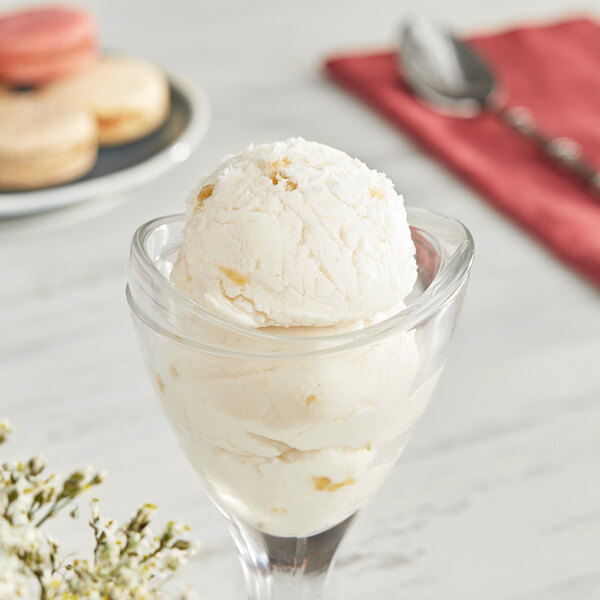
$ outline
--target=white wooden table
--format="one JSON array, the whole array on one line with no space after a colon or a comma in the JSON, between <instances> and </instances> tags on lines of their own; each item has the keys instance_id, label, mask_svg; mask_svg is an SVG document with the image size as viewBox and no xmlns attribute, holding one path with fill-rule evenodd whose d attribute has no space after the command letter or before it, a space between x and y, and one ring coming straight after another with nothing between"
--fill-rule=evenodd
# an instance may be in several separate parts
<instances>
[{"instance_id":1,"label":"white wooden table","mask_svg":"<svg viewBox=\"0 0 600 600\"><path fill-rule=\"evenodd\" d=\"M243 598L242 580L224 524L203 492L153 398L135 340L124 295L130 237L137 226L155 216L182 211L186 191L223 156L249 144L300 135L336 146L389 174L408 203L450 213L466 223L476 238L477 256L468 295L448 366L434 401L397 469L345 540L331 586L331 599L592 600L600 598L600 305L598 293L420 151L411 142L321 76L320 65L324 55L344 49L378 48L391 43L402 15L421 11L447 19L462 31L478 31L524 20L544 20L574 9L570 0L554 0L551 14L547 0L506 0L492 4L475 0L381 0L338 2L311 0L295 3L233 1L210 2L143 0L85 2L98 13L105 47L128 49L199 81L209 93L214 111L208 136L190 160L156 182L126 196L0 227L0 411L18 428L5 454L24 457L41 450L60 471L88 464L108 469L110 477L99 492L103 513L124 519L141 501L156 501L162 517L188 522L203 549L181 578L194 584L203 600ZM88 548L85 520L59 523L54 528L67 547ZM600 17L598 0L576 5Z\"/></svg>"}]
</instances>

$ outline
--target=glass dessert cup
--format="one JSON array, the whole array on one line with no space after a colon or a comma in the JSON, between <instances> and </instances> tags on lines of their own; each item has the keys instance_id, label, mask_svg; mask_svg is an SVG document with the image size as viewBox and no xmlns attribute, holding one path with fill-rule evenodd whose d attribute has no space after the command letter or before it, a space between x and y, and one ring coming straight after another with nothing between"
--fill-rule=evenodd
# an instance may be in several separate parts
<instances>
[{"instance_id":1,"label":"glass dessert cup","mask_svg":"<svg viewBox=\"0 0 600 600\"><path fill-rule=\"evenodd\" d=\"M417 251L418 281L404 310L370 327L322 330L306 328L256 330L233 324L206 310L179 292L168 279L182 240L184 215L161 218L142 226L133 237L127 296L149 375L166 414L189 460L200 475L209 495L226 518L242 562L250 600L291 600L323 598L334 554L350 523L378 490L399 457L430 398L447 357L449 344L462 302L473 257L473 240L461 223L433 212L408 208L409 223Z\"/></svg>"}]
</instances>

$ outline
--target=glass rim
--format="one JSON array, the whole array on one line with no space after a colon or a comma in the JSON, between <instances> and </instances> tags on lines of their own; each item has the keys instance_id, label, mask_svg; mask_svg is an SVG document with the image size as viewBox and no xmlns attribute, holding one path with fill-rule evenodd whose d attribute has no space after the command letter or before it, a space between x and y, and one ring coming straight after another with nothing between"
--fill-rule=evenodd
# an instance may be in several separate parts
<instances>
[{"instance_id":1,"label":"glass rim","mask_svg":"<svg viewBox=\"0 0 600 600\"><path fill-rule=\"evenodd\" d=\"M220 328L257 340L293 346L300 343L316 345L317 349L297 350L290 349L264 353L215 347L180 335L163 327L142 310L133 296L129 281L126 290L127 301L133 313L156 332L172 339L177 344L216 354L245 358L291 358L333 353L376 341L391 334L412 330L453 300L465 284L473 262L474 242L470 231L457 219L427 209L407 207L409 225L426 234L435 242L439 242L433 233L411 222L411 216L431 216L443 222L459 234L461 241L451 256L441 255L437 273L426 289L417 296L408 306L386 319L359 329L319 336L297 336L273 332L258 328L253 328L230 321L208 310L181 292L157 267L145 248L148 237L159 227L185 221L184 213L159 217L145 223L134 232L131 245L131 262L136 261L147 275L167 294L175 307Z\"/></svg>"}]
</instances>

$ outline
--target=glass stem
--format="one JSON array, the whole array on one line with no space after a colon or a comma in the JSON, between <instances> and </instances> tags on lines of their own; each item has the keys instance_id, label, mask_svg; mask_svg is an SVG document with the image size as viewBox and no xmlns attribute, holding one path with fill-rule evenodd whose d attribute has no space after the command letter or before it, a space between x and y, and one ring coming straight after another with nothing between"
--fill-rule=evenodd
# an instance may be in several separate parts
<instances>
[{"instance_id":1,"label":"glass stem","mask_svg":"<svg viewBox=\"0 0 600 600\"><path fill-rule=\"evenodd\" d=\"M230 521L230 528L242 562L249 600L325 600L325 592L335 553L354 516L351 516L340 524L324 532L306 538L279 537L269 535L236 521Z\"/></svg>"}]
</instances>

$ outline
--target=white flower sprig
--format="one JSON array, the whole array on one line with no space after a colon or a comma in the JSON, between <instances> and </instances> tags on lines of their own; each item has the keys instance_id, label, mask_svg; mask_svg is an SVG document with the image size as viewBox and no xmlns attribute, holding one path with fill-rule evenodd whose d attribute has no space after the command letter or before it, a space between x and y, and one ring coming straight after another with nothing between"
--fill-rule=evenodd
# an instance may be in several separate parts
<instances>
[{"instance_id":1,"label":"white flower sprig","mask_svg":"<svg viewBox=\"0 0 600 600\"><path fill-rule=\"evenodd\" d=\"M62 480L53 475L45 475L46 461L41 457L35 457L24 463L5 463L0 466L0 598L55 600L159 600L164 597L160 586L195 553L194 545L181 537L189 529L173 522L167 524L160 535L154 536L148 526L157 507L145 503L129 521L120 525L115 521L103 519L99 513L97 499L93 499L90 524L95 540L93 555L89 560L79 558L59 559L59 543L40 529L43 524L70 505L79 495L104 481L104 473L87 470L77 470ZM10 425L5 421L0 421L0 445L6 441L11 431ZM73 518L77 518L77 506L69 512ZM183 592L180 599L189 598L188 593Z\"/></svg>"}]
</instances>

